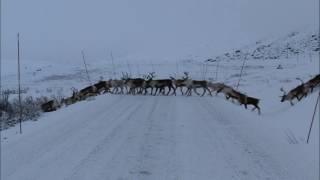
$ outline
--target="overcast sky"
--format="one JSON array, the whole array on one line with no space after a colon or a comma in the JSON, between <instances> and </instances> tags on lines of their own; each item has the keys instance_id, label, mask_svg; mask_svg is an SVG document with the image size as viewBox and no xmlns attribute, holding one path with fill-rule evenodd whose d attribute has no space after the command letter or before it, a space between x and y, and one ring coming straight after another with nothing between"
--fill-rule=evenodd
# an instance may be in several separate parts
<instances>
[{"instance_id":1,"label":"overcast sky","mask_svg":"<svg viewBox=\"0 0 320 180\"><path fill-rule=\"evenodd\" d=\"M2 43L4 59L16 59L16 33L21 32L21 44L23 48L23 58L30 59L57 61L58 60L78 61L81 56L80 52L83 48L90 58L95 59L107 58L111 49L115 57L168 58L176 58L200 54L209 55L217 55L225 51L274 35L282 35L295 30L300 30L305 28L318 29L318 21L319 9L318 0L2 0Z\"/></svg>"}]
</instances>

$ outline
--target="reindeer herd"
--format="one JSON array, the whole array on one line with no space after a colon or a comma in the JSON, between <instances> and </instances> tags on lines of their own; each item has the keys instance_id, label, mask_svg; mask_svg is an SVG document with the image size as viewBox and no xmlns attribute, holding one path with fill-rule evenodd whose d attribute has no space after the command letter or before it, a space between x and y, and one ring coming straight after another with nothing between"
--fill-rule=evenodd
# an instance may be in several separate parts
<instances>
[{"instance_id":1,"label":"reindeer herd","mask_svg":"<svg viewBox=\"0 0 320 180\"><path fill-rule=\"evenodd\" d=\"M56 100L49 101L41 105L42 110L45 112L55 111L63 105L67 106L88 98L94 96L107 93L116 94L147 95L151 95L155 96L160 94L165 95L177 95L176 89L180 89L180 95L191 96L193 92L200 96L204 96L207 92L211 97L213 92L217 95L222 92L227 100L237 101L241 105L243 105L247 109L248 104L253 106L252 111L257 109L259 114L261 113L259 105L259 99L257 98L248 96L223 83L215 83L203 80L194 80L189 77L188 73L185 72L183 77L179 79L172 77L169 79L155 79L155 74L154 72L139 78L132 78L127 74L122 73L122 78L119 80L111 79L107 81L100 81L97 83L84 88L79 91L72 87L72 94L69 98L64 98L59 102ZM287 93L281 88L280 90L284 93L281 97L281 102L289 101L292 106L295 98L299 101L304 97L313 92L314 88L320 87L320 74L304 83L300 78L301 84ZM198 89L202 89L203 90L202 94L199 94Z\"/></svg>"}]
</instances>

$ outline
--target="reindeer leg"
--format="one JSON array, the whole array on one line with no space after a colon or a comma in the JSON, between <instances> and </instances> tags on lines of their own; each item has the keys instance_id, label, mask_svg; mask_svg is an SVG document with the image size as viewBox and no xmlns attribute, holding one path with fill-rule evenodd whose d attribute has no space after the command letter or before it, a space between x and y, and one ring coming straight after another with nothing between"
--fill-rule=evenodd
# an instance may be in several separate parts
<instances>
[{"instance_id":1,"label":"reindeer leg","mask_svg":"<svg viewBox=\"0 0 320 180\"><path fill-rule=\"evenodd\" d=\"M258 110L258 114L261 115L261 111L259 106L257 104L256 106Z\"/></svg>"},{"instance_id":2,"label":"reindeer leg","mask_svg":"<svg viewBox=\"0 0 320 180\"><path fill-rule=\"evenodd\" d=\"M186 96L191 96L189 94L189 90L191 89L188 88L185 93Z\"/></svg>"},{"instance_id":3,"label":"reindeer leg","mask_svg":"<svg viewBox=\"0 0 320 180\"><path fill-rule=\"evenodd\" d=\"M294 104L291 99L290 102L291 106L295 105Z\"/></svg>"},{"instance_id":4,"label":"reindeer leg","mask_svg":"<svg viewBox=\"0 0 320 180\"><path fill-rule=\"evenodd\" d=\"M206 89L204 87L203 89L203 94L200 96L204 96L205 92L206 94Z\"/></svg>"},{"instance_id":5,"label":"reindeer leg","mask_svg":"<svg viewBox=\"0 0 320 180\"><path fill-rule=\"evenodd\" d=\"M166 95L168 96L171 90L171 86L168 86L168 91Z\"/></svg>"},{"instance_id":6,"label":"reindeer leg","mask_svg":"<svg viewBox=\"0 0 320 180\"><path fill-rule=\"evenodd\" d=\"M157 96L156 95L158 91L158 87L156 87L155 94L154 92L153 96Z\"/></svg>"},{"instance_id":7,"label":"reindeer leg","mask_svg":"<svg viewBox=\"0 0 320 180\"><path fill-rule=\"evenodd\" d=\"M147 93L147 89L149 88L144 88L143 93L143 95L146 95Z\"/></svg>"},{"instance_id":8,"label":"reindeer leg","mask_svg":"<svg viewBox=\"0 0 320 180\"><path fill-rule=\"evenodd\" d=\"M209 93L210 96L212 96L212 94L209 88L206 88Z\"/></svg>"},{"instance_id":9,"label":"reindeer leg","mask_svg":"<svg viewBox=\"0 0 320 180\"><path fill-rule=\"evenodd\" d=\"M172 95L175 95L176 97L176 88L174 88L173 91Z\"/></svg>"},{"instance_id":10,"label":"reindeer leg","mask_svg":"<svg viewBox=\"0 0 320 180\"><path fill-rule=\"evenodd\" d=\"M162 87L161 89L162 95L165 95L165 87ZM160 92L159 93L160 95Z\"/></svg>"},{"instance_id":11,"label":"reindeer leg","mask_svg":"<svg viewBox=\"0 0 320 180\"><path fill-rule=\"evenodd\" d=\"M129 92L129 94L135 95L134 94L135 89L132 87L130 87Z\"/></svg>"},{"instance_id":12,"label":"reindeer leg","mask_svg":"<svg viewBox=\"0 0 320 180\"><path fill-rule=\"evenodd\" d=\"M180 90L182 95L184 95L183 91L183 87L181 86L180 85Z\"/></svg>"},{"instance_id":13,"label":"reindeer leg","mask_svg":"<svg viewBox=\"0 0 320 180\"><path fill-rule=\"evenodd\" d=\"M188 91L187 96L191 96L192 95L191 88L190 88L186 91Z\"/></svg>"}]
</instances>

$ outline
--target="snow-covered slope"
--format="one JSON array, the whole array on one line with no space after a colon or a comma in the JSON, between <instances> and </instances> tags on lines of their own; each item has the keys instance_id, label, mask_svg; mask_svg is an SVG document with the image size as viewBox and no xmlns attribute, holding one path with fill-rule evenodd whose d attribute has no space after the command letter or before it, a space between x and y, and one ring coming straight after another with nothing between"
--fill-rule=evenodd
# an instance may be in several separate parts
<instances>
[{"instance_id":1,"label":"snow-covered slope","mask_svg":"<svg viewBox=\"0 0 320 180\"><path fill-rule=\"evenodd\" d=\"M281 38L277 38L262 40L258 41L251 45L246 46L242 48L232 51L208 60L208 61L221 60L235 60L247 58L248 59L259 59L263 60L270 59L275 59L290 58L304 55L313 56L311 55L319 54L320 50L320 46L319 41L320 41L319 32L302 31L304 32L293 32Z\"/></svg>"}]
</instances>

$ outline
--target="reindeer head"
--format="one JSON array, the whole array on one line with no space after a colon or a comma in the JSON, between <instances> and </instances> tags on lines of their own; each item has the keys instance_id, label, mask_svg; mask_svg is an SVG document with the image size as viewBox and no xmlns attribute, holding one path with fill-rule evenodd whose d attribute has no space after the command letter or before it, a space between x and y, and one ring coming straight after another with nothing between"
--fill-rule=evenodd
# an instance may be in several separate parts
<instances>
[{"instance_id":1,"label":"reindeer head","mask_svg":"<svg viewBox=\"0 0 320 180\"><path fill-rule=\"evenodd\" d=\"M122 75L121 80L125 80L125 81L129 79L130 77L128 73L126 73L122 72Z\"/></svg>"},{"instance_id":2,"label":"reindeer head","mask_svg":"<svg viewBox=\"0 0 320 180\"><path fill-rule=\"evenodd\" d=\"M152 73L148 73L147 77L146 75L146 80L152 80L155 76L155 72L150 72Z\"/></svg>"},{"instance_id":3,"label":"reindeer head","mask_svg":"<svg viewBox=\"0 0 320 180\"><path fill-rule=\"evenodd\" d=\"M121 80L123 80L125 84L130 80L130 77L128 73L123 73L122 71L122 76Z\"/></svg>"},{"instance_id":4,"label":"reindeer head","mask_svg":"<svg viewBox=\"0 0 320 180\"><path fill-rule=\"evenodd\" d=\"M182 79L185 80L189 79L189 73L188 72L184 72L184 77L183 75Z\"/></svg>"},{"instance_id":5,"label":"reindeer head","mask_svg":"<svg viewBox=\"0 0 320 180\"><path fill-rule=\"evenodd\" d=\"M71 88L72 92L72 96L74 97L79 93L77 89L73 87Z\"/></svg>"},{"instance_id":6,"label":"reindeer head","mask_svg":"<svg viewBox=\"0 0 320 180\"><path fill-rule=\"evenodd\" d=\"M287 96L287 94L285 90L281 87L280 90L281 92L282 90L283 94L284 95L280 96L281 100L281 102L284 102L286 100Z\"/></svg>"}]
</instances>

